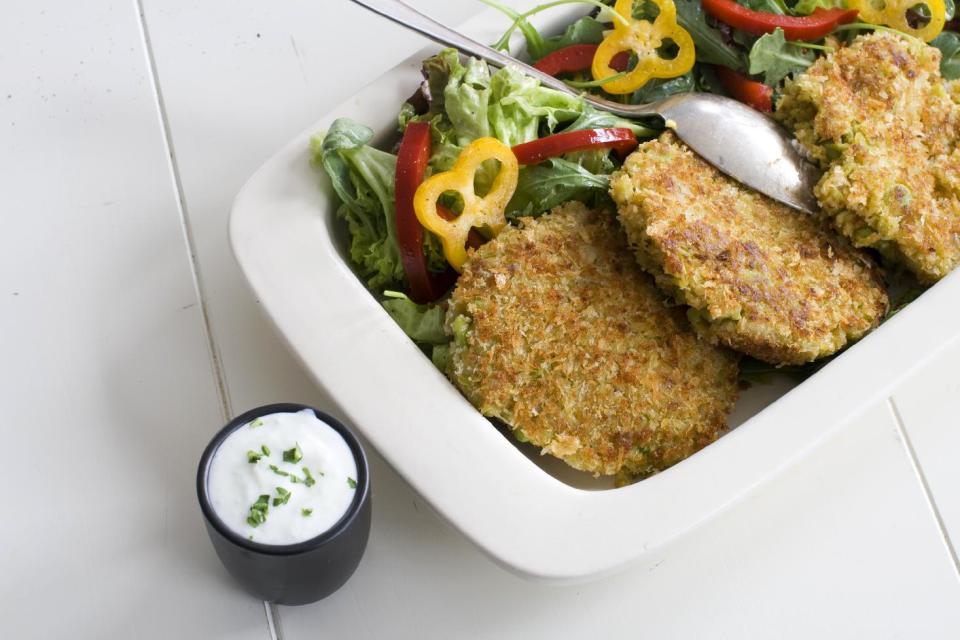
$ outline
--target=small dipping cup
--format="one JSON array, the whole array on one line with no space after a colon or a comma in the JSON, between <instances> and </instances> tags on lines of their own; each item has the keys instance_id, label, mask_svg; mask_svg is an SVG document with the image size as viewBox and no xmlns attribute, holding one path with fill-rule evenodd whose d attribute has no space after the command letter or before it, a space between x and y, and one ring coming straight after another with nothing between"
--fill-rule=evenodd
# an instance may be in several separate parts
<instances>
[{"instance_id":1,"label":"small dipping cup","mask_svg":"<svg viewBox=\"0 0 960 640\"><path fill-rule=\"evenodd\" d=\"M284 605L299 605L314 602L329 596L345 584L357 568L366 548L371 520L370 476L366 456L359 441L350 429L334 418L314 408L299 404L283 403L255 408L235 418L216 434L202 454L197 473L197 495L209 537L218 556L230 574L251 594L261 599ZM211 463L223 441L237 429L260 417L277 413L293 413L308 409L343 437L354 457L357 469L355 496L343 516L327 530L311 539L287 545L262 544L248 539L229 528L213 509L208 490L208 479Z\"/></svg>"}]
</instances>

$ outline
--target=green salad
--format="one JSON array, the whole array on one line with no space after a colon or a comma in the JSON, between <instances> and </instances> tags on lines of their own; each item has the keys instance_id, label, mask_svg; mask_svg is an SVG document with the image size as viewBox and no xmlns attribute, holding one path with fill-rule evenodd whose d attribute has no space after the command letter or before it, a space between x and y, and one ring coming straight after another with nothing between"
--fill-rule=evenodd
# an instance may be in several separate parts
<instances>
[{"instance_id":1,"label":"green salad","mask_svg":"<svg viewBox=\"0 0 960 640\"><path fill-rule=\"evenodd\" d=\"M412 221L409 185L398 183L398 177L418 172L418 181L459 170L458 162L478 141L492 139L515 152L520 159L515 188L499 213L506 224L540 215L565 202L576 200L595 208L610 207L609 176L621 166L626 155L618 145L629 139L634 144L658 136L663 123L629 121L593 108L583 100L546 87L512 67L497 69L448 49L422 62L423 84L411 98L397 108L398 139L412 138L414 130L429 133L422 167L405 157L404 143L387 150L370 146L375 133L368 126L343 117L311 141L312 158L325 170L340 201L338 215L349 231L349 253L354 269L405 333L443 369L450 341L456 339L456 327L444 327L446 298L456 278L447 238ZM865 0L619 0L556 0L521 13L496 0L481 0L505 14L506 33L493 46L507 51L515 33L523 38L525 60L583 90L626 103L648 103L674 94L697 91L729 95L760 110L771 111L787 79L807 69L815 60L868 31L898 29L941 50L940 72L946 80L960 77L960 36L955 29L953 0L931 0L922 5L886 2L887 13L900 7L899 23ZM557 34L543 35L531 24L531 17L558 6L581 3L588 12ZM493 188L503 164L480 157L473 179L473 189L480 199ZM456 219L476 204L453 190L439 197L440 214ZM496 225L484 224L470 230L467 246L477 246L496 235ZM743 371L760 375L771 368L747 363ZM654 43L646 49L635 45L639 42ZM617 133L597 138L596 131ZM797 370L808 375L810 366Z\"/></svg>"}]
</instances>

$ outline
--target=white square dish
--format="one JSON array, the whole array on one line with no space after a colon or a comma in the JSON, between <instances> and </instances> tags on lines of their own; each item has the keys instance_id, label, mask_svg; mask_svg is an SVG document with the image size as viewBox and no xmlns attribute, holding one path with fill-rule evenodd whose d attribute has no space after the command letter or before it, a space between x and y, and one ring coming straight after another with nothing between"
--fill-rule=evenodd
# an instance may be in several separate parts
<instances>
[{"instance_id":1,"label":"white square dish","mask_svg":"<svg viewBox=\"0 0 960 640\"><path fill-rule=\"evenodd\" d=\"M348 116L377 130L376 144L389 145L396 137L395 113L420 82L420 62L439 48L433 45L412 56L299 135L257 171L237 196L230 218L231 243L239 265L270 319L318 384L336 400L343 414L414 488L448 521L504 567L533 578L571 581L613 572L700 524L796 460L827 435L887 394L903 376L960 334L955 318L960 304L960 275L951 275L881 327L793 390L782 381L745 392L730 423L739 427L684 462L627 488L609 488L546 458L536 460L482 417L401 331L350 268L345 252L346 232L335 218L335 197L325 177L309 165L309 136L325 129L338 117ZM460 30L482 41L493 41L506 24L502 15L490 11L463 25ZM583 9L551 13L552 24L560 28Z\"/></svg>"}]
</instances>

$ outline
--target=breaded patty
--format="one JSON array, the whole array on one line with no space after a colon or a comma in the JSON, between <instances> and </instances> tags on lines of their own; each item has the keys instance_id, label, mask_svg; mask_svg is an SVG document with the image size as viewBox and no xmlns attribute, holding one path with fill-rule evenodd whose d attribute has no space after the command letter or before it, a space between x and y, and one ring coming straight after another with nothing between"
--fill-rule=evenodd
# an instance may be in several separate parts
<instances>
[{"instance_id":1,"label":"breaded patty","mask_svg":"<svg viewBox=\"0 0 960 640\"><path fill-rule=\"evenodd\" d=\"M612 212L592 212L580 203L568 203L537 219L524 218L522 228L509 228L471 255L452 295L446 325L454 332L448 375L482 414L508 422L518 440L529 441L580 470L600 474L647 475L673 465L718 438L737 396L737 356L698 339L679 310L668 306L649 276L638 268Z\"/></svg>"},{"instance_id":2,"label":"breaded patty","mask_svg":"<svg viewBox=\"0 0 960 640\"><path fill-rule=\"evenodd\" d=\"M814 192L833 224L857 246L875 248L889 259L903 263L921 279L930 283L943 277L960 262L960 114L960 91L956 84L944 82L939 72L940 51L917 40L883 32L857 38L852 44L816 61L807 71L787 83L774 115L794 130L798 140L818 160L825 172Z\"/></svg>"},{"instance_id":3,"label":"breaded patty","mask_svg":"<svg viewBox=\"0 0 960 640\"><path fill-rule=\"evenodd\" d=\"M877 325L889 305L878 271L869 258L821 226L814 217L794 211L733 181L713 168L679 142L670 132L641 145L611 179L611 191L630 242L636 248L638 261L677 302L690 306L688 316L700 335L773 364L801 364L832 353Z\"/></svg>"}]
</instances>

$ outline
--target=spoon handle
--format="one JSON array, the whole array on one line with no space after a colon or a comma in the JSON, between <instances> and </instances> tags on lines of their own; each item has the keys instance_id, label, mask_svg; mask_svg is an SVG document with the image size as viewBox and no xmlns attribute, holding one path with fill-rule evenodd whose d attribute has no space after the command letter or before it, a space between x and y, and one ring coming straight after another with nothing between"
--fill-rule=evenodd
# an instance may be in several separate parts
<instances>
[{"instance_id":1,"label":"spoon handle","mask_svg":"<svg viewBox=\"0 0 960 640\"><path fill-rule=\"evenodd\" d=\"M351 0L354 2L394 22L419 33L434 41L454 48L468 55L482 59L497 67L513 65L519 68L526 74L535 78L543 85L575 97L582 98L602 109L620 116L631 118L660 115L654 111L641 112L639 107L634 106L628 110L618 103L586 95L582 92L547 74L510 56L467 37L441 24L411 7L401 0Z\"/></svg>"}]
</instances>

